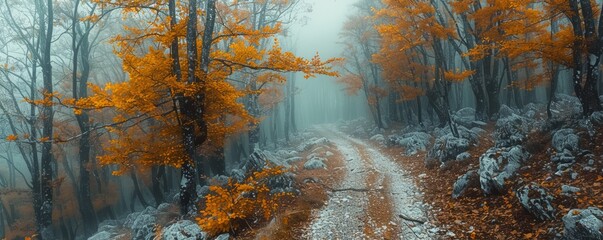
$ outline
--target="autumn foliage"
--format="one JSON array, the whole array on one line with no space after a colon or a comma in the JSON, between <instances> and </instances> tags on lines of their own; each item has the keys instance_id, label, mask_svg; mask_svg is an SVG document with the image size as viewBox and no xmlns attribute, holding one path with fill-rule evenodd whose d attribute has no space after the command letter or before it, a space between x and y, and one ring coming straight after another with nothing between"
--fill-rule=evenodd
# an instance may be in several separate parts
<instances>
[{"instance_id":1,"label":"autumn foliage","mask_svg":"<svg viewBox=\"0 0 603 240\"><path fill-rule=\"evenodd\" d=\"M206 135L206 139L197 151L203 155L210 155L224 144L224 139L234 134L243 133L260 120L250 115L241 100L246 94L260 94L264 92L251 92L236 85L246 76L254 76L260 84L278 84L287 80L280 73L287 72L302 72L306 78L321 74L333 76L338 75L329 67L336 59L322 60L317 56L310 59L304 59L282 49L277 38L282 31L282 24L278 21L257 29L250 21L252 11L245 2L216 2L216 8L220 17L216 20L217 30L213 35L208 71L197 68L195 74L199 82L188 83L188 67L187 44L182 40L186 37L187 3L176 2L177 15L182 18L174 25L170 24L170 18L147 18L142 12L161 15L168 11L165 1L124 1L120 2L96 0L103 8L121 8L123 17L131 17L139 23L137 27L124 26L126 33L116 36L113 40L118 57L122 60L123 68L128 77L121 82L90 86L94 93L91 97L72 103L76 109L92 109L113 112L114 118L107 129L114 137L104 145L104 154L98 158L103 165L117 164L120 168L115 174L119 174L136 165L147 166L165 165L179 168L191 158L185 154L182 137L182 126L186 124L178 99L204 95L202 120L207 126L206 133L194 133L198 135ZM279 93L267 91L262 98L272 105L281 98L274 95ZM176 39L180 55L176 58L180 66L174 66L171 45ZM287 5L288 1L270 1L270 4ZM197 52L203 52L202 46L198 43ZM198 25L201 33L204 27L201 21Z\"/></svg>"},{"instance_id":2,"label":"autumn foliage","mask_svg":"<svg viewBox=\"0 0 603 240\"><path fill-rule=\"evenodd\" d=\"M242 226L247 226L251 222L260 219L268 220L272 217L281 205L283 199L292 194L283 192L277 193L271 193L271 189L267 185L268 179L285 173L284 167L274 166L265 168L258 172L253 173L241 182L229 179L228 184L224 186L215 185L210 187L210 194L205 197L205 208L199 212L201 216L196 219L203 230L213 235L238 229Z\"/></svg>"}]
</instances>

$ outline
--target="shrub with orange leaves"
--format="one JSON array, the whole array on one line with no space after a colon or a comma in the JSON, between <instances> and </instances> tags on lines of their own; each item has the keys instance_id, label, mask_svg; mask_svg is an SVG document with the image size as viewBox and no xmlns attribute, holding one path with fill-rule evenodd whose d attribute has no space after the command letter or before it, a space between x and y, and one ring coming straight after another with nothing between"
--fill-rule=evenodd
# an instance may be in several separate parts
<instances>
[{"instance_id":1,"label":"shrub with orange leaves","mask_svg":"<svg viewBox=\"0 0 603 240\"><path fill-rule=\"evenodd\" d=\"M210 194L205 197L205 208L199 212L201 216L196 219L201 228L212 235L214 235L235 230L243 223L248 220L252 221L263 218L265 220L270 219L278 209L284 198L291 195L290 193L272 193L267 184L270 178L284 174L286 172L284 168L280 166L272 166L253 173L241 182L237 182L231 179L226 186L210 186Z\"/></svg>"}]
</instances>

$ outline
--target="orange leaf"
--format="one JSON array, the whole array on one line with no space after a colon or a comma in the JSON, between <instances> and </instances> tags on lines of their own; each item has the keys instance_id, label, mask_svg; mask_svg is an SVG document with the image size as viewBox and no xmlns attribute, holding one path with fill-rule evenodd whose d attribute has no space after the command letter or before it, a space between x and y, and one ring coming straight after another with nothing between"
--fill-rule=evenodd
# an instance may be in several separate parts
<instances>
[{"instance_id":1,"label":"orange leaf","mask_svg":"<svg viewBox=\"0 0 603 240\"><path fill-rule=\"evenodd\" d=\"M15 135L11 135L13 134L9 135L6 137L7 142L8 141L14 141L18 140L18 137Z\"/></svg>"}]
</instances>

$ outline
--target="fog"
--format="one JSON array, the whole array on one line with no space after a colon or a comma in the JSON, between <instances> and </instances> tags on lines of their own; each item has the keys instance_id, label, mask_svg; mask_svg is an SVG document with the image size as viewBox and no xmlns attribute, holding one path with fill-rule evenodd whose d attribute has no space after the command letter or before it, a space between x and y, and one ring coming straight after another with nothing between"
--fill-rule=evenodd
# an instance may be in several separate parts
<instances>
[{"instance_id":1,"label":"fog","mask_svg":"<svg viewBox=\"0 0 603 240\"><path fill-rule=\"evenodd\" d=\"M385 239L498 238L472 215L477 210L488 214L502 231L514 229L513 238L529 238L534 233L571 239L596 239L602 235L580 235L561 214L602 204L600 183L581 198L567 193L570 185L585 189L585 179L603 179L603 139L602 72L603 32L600 11L601 3L570 0L570 8L559 2L483 2L469 5L448 1L331 0L181 0L149 1L93 0L0 0L0 239ZM597 224L603 224L599 212L589 210L579 217L599 216ZM494 204L520 210L511 212L498 211ZM528 192L534 190L544 194L536 201ZM550 204L548 208L528 205L535 201ZM525 182L548 182L536 187Z\"/></svg>"},{"instance_id":2,"label":"fog","mask_svg":"<svg viewBox=\"0 0 603 240\"><path fill-rule=\"evenodd\" d=\"M348 14L353 8L349 1L333 0L331 1L311 1L312 12L306 14L307 19L304 23L293 25L291 29L291 37L295 43L295 50L301 56L310 58L318 53L323 58L339 58L344 50L341 43L340 32ZM333 122L342 119L347 120L364 116L368 110L365 103L367 101L360 96L350 96L343 91L343 85L335 83L336 78L320 76L314 79L302 80L302 76L298 74L296 83L299 87L299 109L302 114L300 118L300 126L304 128L319 123Z\"/></svg>"}]
</instances>

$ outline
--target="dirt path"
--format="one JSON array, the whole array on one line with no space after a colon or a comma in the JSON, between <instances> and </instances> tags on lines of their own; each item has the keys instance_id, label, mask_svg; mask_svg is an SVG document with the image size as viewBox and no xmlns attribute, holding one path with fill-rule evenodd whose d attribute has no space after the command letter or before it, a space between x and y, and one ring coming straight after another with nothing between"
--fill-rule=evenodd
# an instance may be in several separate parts
<instances>
[{"instance_id":1,"label":"dirt path","mask_svg":"<svg viewBox=\"0 0 603 240\"><path fill-rule=\"evenodd\" d=\"M336 145L337 149L345 158L345 165L340 167L345 168L347 174L340 186L330 186L331 190L330 198L324 207L318 211L313 213L314 217L306 232L306 238L311 239L428 239L435 238L429 231L433 226L419 223L413 220L427 221L425 205L421 200L421 194L417 189L412 180L397 164L365 141L349 137L331 125L317 127L318 131Z\"/></svg>"}]
</instances>

